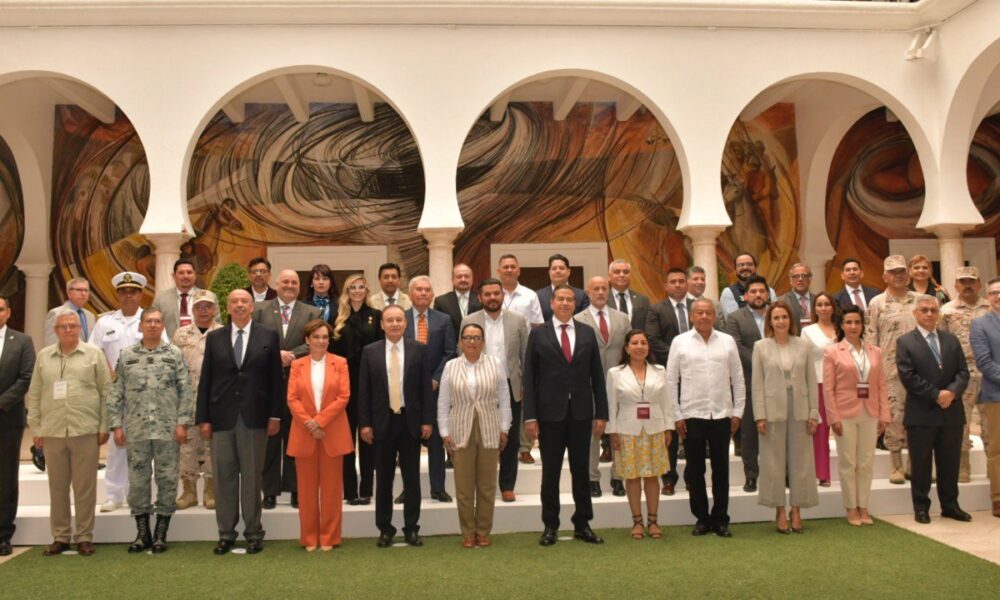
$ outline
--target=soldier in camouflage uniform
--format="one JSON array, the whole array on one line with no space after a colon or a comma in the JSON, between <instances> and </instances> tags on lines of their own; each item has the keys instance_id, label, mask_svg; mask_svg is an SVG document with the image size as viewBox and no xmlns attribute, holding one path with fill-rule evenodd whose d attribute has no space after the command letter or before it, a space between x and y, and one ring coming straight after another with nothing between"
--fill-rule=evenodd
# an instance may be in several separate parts
<instances>
[{"instance_id":1,"label":"soldier in camouflage uniform","mask_svg":"<svg viewBox=\"0 0 1000 600\"><path fill-rule=\"evenodd\" d=\"M109 425L114 434L115 445L126 448L129 471L129 486L128 501L137 524L137 538L128 548L130 553L141 552L150 547L155 554L166 550L166 536L171 516L175 510L179 447L187 439L187 429L194 421L193 392L189 374L180 349L162 340L164 326L161 312L157 309L149 309L143 312L140 323L142 341L122 350L115 372L117 376L109 396ZM155 510L157 517L154 534L150 534L151 478L154 470L157 488Z\"/></svg>"},{"instance_id":2,"label":"soldier in camouflage uniform","mask_svg":"<svg viewBox=\"0 0 1000 600\"><path fill-rule=\"evenodd\" d=\"M989 303L980 296L981 286L978 268L974 267L961 267L956 270L956 289L958 297L944 305L941 310L941 327L959 338L970 372L969 384L962 397L966 420L963 437L959 475L959 482L969 482L971 478L970 451L973 445L969 433L975 411L979 413L980 435L985 447L987 438L987 423L981 411L974 410L978 399L982 376L976 365L969 338L971 323L974 319L987 314L992 310Z\"/></svg>"},{"instance_id":3,"label":"soldier in camouflage uniform","mask_svg":"<svg viewBox=\"0 0 1000 600\"><path fill-rule=\"evenodd\" d=\"M881 348L883 370L888 386L888 393L892 420L885 432L885 445L891 451L892 469L889 479L892 484L905 484L901 450L905 447L905 432L903 420L906 393L900 381L896 361L896 340L917 327L914 314L916 294L908 290L909 278L905 257L893 254L884 260L884 279L887 289L868 303L867 316L866 340Z\"/></svg>"},{"instance_id":4,"label":"soldier in camouflage uniform","mask_svg":"<svg viewBox=\"0 0 1000 600\"><path fill-rule=\"evenodd\" d=\"M205 340L208 332L223 326L215 320L218 310L217 296L209 290L198 290L193 297L192 303L193 323L178 329L173 336L173 344L181 350L190 373L193 389L197 391L205 350ZM211 462L211 444L199 435L189 435L187 442L180 447L180 478L183 491L177 501L177 509L182 510L198 504L197 491L197 483L200 471L204 478L203 502L206 509L214 509L215 504ZM191 398L192 406L196 401L196 392Z\"/></svg>"}]
</instances>

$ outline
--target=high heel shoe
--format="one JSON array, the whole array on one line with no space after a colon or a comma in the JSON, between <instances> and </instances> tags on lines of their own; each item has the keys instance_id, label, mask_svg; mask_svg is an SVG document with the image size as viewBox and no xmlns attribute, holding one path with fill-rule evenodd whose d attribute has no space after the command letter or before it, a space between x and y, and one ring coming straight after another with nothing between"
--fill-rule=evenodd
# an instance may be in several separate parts
<instances>
[{"instance_id":1,"label":"high heel shoe","mask_svg":"<svg viewBox=\"0 0 1000 600\"><path fill-rule=\"evenodd\" d=\"M640 540L645 537L645 533L643 527L643 518L641 514L633 515L633 527L631 531L631 536L633 540Z\"/></svg>"},{"instance_id":2,"label":"high heel shoe","mask_svg":"<svg viewBox=\"0 0 1000 600\"><path fill-rule=\"evenodd\" d=\"M857 509L849 509L847 512L847 519L848 523L852 526L860 527L862 524L862 520L858 514Z\"/></svg>"},{"instance_id":3,"label":"high heel shoe","mask_svg":"<svg viewBox=\"0 0 1000 600\"><path fill-rule=\"evenodd\" d=\"M805 531L802 525L800 513L797 509L792 509L790 516L790 520L792 524L791 529L793 533L801 534ZM799 527L794 526L795 519L799 521Z\"/></svg>"},{"instance_id":4,"label":"high heel shoe","mask_svg":"<svg viewBox=\"0 0 1000 600\"><path fill-rule=\"evenodd\" d=\"M649 532L649 536L653 539L661 539L662 535L662 532L659 527L657 521L657 514L649 514L647 520L647 527Z\"/></svg>"},{"instance_id":5,"label":"high heel shoe","mask_svg":"<svg viewBox=\"0 0 1000 600\"><path fill-rule=\"evenodd\" d=\"M776 514L775 526L776 530L779 534L787 535L791 533L791 531L788 526L787 518L783 510ZM782 521L784 521L784 525L782 525Z\"/></svg>"}]
</instances>

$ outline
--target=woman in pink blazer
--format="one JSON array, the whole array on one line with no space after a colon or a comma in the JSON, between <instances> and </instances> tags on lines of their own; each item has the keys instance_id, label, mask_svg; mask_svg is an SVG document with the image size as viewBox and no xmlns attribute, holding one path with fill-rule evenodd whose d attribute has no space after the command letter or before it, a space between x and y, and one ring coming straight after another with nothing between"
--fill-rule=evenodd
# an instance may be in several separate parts
<instances>
[{"instance_id":1,"label":"woman in pink blazer","mask_svg":"<svg viewBox=\"0 0 1000 600\"><path fill-rule=\"evenodd\" d=\"M314 551L318 546L327 551L341 544L343 487L343 456L354 451L346 410L350 394L350 384L346 359L327 352L331 329L325 321L316 319L305 326L305 339L310 354L292 362L288 384L287 401L292 417L287 453L295 459L298 487L300 522L300 541L307 551Z\"/></svg>"},{"instance_id":2,"label":"woman in pink blazer","mask_svg":"<svg viewBox=\"0 0 1000 600\"><path fill-rule=\"evenodd\" d=\"M839 459L839 475L848 522L855 526L874 524L867 509L871 489L874 454L877 439L891 420L888 400L886 379L882 370L880 348L861 340L865 325L864 315L859 307L851 306L844 310L839 329L839 341L824 350L823 389L829 426L835 433Z\"/></svg>"}]
</instances>

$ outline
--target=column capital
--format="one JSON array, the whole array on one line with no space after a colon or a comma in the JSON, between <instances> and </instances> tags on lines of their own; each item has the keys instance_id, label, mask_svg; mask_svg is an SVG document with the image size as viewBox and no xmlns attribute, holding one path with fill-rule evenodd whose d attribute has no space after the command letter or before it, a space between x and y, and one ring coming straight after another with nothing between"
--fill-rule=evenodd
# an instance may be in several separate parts
<instances>
[{"instance_id":1,"label":"column capital","mask_svg":"<svg viewBox=\"0 0 1000 600\"><path fill-rule=\"evenodd\" d=\"M678 229L691 240L693 244L698 244L715 243L718 237L726 228L726 226L716 225L687 225Z\"/></svg>"},{"instance_id":2,"label":"column capital","mask_svg":"<svg viewBox=\"0 0 1000 600\"><path fill-rule=\"evenodd\" d=\"M54 265L50 263L20 263L20 262L15 265L27 278L48 278L52 271Z\"/></svg>"},{"instance_id":3,"label":"column capital","mask_svg":"<svg viewBox=\"0 0 1000 600\"><path fill-rule=\"evenodd\" d=\"M429 248L437 249L438 248L448 248L449 250L454 246L454 241L464 228L458 227L443 227L441 228L421 228L418 230L427 241Z\"/></svg>"},{"instance_id":4,"label":"column capital","mask_svg":"<svg viewBox=\"0 0 1000 600\"><path fill-rule=\"evenodd\" d=\"M934 235L940 239L963 239L963 232L974 228L974 225L966 225L945 224L923 227L924 230Z\"/></svg>"},{"instance_id":5,"label":"column capital","mask_svg":"<svg viewBox=\"0 0 1000 600\"><path fill-rule=\"evenodd\" d=\"M156 252L176 253L179 254L181 245L182 245L194 236L190 234L186 233L148 233L143 235L154 245Z\"/></svg>"}]
</instances>

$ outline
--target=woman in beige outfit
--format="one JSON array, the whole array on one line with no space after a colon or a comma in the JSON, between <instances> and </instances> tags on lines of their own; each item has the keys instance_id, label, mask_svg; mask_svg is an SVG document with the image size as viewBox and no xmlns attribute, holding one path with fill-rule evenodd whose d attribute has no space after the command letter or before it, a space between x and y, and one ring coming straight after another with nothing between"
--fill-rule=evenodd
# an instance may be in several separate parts
<instances>
[{"instance_id":1,"label":"woman in beige outfit","mask_svg":"<svg viewBox=\"0 0 1000 600\"><path fill-rule=\"evenodd\" d=\"M812 438L819 420L818 405L818 389L809 340L800 338L789 306L780 300L771 305L765 316L765 338L755 343L752 360L752 393L754 413L760 440L759 504L776 508L776 528L781 533L803 533L800 508L816 506L818 501ZM785 492L786 476L789 490L791 529L785 512L786 500Z\"/></svg>"}]
</instances>

